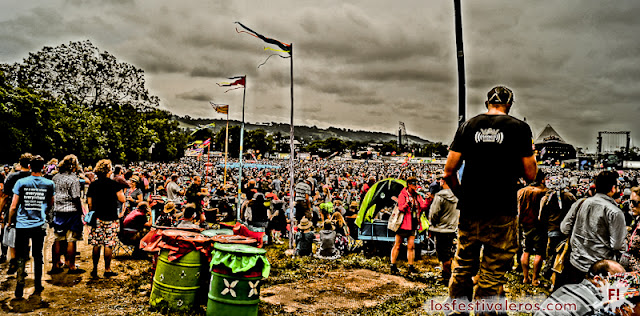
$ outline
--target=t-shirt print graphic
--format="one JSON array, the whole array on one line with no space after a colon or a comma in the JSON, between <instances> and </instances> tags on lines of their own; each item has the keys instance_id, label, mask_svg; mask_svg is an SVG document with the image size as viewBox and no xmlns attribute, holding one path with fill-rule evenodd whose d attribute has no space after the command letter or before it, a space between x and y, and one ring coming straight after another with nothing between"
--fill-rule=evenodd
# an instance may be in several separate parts
<instances>
[{"instance_id":1,"label":"t-shirt print graphic","mask_svg":"<svg viewBox=\"0 0 640 316\"><path fill-rule=\"evenodd\" d=\"M496 143L500 144L503 142L504 138L504 134L498 129L486 128L488 129L480 129L480 131L476 132L475 137L475 142L478 143Z\"/></svg>"}]
</instances>

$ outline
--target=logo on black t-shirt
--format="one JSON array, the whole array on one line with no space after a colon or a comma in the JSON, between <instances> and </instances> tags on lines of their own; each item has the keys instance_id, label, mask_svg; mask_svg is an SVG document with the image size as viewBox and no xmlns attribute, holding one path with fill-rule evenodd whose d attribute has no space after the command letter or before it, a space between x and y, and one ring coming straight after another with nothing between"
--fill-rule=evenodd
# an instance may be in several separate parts
<instances>
[{"instance_id":1,"label":"logo on black t-shirt","mask_svg":"<svg viewBox=\"0 0 640 316\"><path fill-rule=\"evenodd\" d=\"M503 142L504 138L504 134L498 129L486 128L488 129L480 129L480 131L476 132L475 137L475 142L478 143L496 143L500 144Z\"/></svg>"}]
</instances>

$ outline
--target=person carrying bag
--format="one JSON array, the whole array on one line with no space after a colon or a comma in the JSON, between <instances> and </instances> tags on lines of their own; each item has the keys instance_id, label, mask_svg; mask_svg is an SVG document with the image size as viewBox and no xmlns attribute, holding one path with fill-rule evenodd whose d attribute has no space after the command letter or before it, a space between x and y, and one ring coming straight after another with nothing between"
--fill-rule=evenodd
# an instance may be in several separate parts
<instances>
[{"instance_id":1,"label":"person carrying bag","mask_svg":"<svg viewBox=\"0 0 640 316\"><path fill-rule=\"evenodd\" d=\"M404 212L400 211L397 205L396 205L393 210L389 219L388 223L387 228L392 231L397 232L400 227L401 226L404 219Z\"/></svg>"},{"instance_id":2,"label":"person carrying bag","mask_svg":"<svg viewBox=\"0 0 640 316\"><path fill-rule=\"evenodd\" d=\"M570 240L573 230L569 233L567 238L559 243L556 249L557 254L553 263L552 269L553 273L551 279L552 285L550 290L552 291L559 286L557 286L563 274L566 262L570 260L571 247L570 246ZM580 211L583 203L587 198L583 198L578 201L576 215L575 219Z\"/></svg>"}]
</instances>

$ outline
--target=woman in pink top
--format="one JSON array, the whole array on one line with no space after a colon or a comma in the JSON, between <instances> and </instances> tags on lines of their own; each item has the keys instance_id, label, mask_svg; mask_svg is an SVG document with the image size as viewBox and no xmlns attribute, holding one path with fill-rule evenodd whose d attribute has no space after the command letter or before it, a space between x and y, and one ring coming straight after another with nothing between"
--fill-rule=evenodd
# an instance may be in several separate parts
<instances>
[{"instance_id":1,"label":"woman in pink top","mask_svg":"<svg viewBox=\"0 0 640 316\"><path fill-rule=\"evenodd\" d=\"M401 192L398 197L398 207L400 211L404 213L403 221L395 236L395 242L391 254L391 273L397 273L399 271L395 263L399 253L401 244L403 243L404 238L407 238L407 247L408 271L412 273L417 272L413 265L415 257L415 233L418 229L420 224L419 218L421 213L428 210L428 202L423 199L417 192L417 178L411 177L406 180L407 186Z\"/></svg>"}]
</instances>

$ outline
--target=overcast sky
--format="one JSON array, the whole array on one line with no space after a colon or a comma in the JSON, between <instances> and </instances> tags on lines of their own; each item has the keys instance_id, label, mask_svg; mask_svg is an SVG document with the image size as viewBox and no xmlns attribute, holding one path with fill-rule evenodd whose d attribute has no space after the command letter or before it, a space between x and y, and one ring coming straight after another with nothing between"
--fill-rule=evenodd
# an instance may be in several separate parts
<instances>
[{"instance_id":1,"label":"overcast sky","mask_svg":"<svg viewBox=\"0 0 640 316\"><path fill-rule=\"evenodd\" d=\"M0 0L0 63L16 62L42 47L89 39L100 49L145 70L149 91L161 98L161 107L181 116L217 117L207 102L230 103L230 119L241 119L242 90L227 92L214 84L234 75L247 75L246 118L248 122L290 122L289 60L272 56L264 67L256 68L273 52L262 49L271 46L252 36L236 33L234 21L239 21L263 35L293 44L295 124L339 127L396 133L399 121L405 122L407 132L433 141L450 142L457 126L457 74L453 1L403 1L283 0L255 1L242 0L138 1L48 0L44 1ZM535 137L550 123L566 141L594 152L597 131L631 131L632 139L640 139L640 40L640 1L550 0L532 1L484 0L462 2L463 29L467 85L467 119L483 112L486 92L495 85L502 84L514 89L515 101L511 114L530 123Z\"/></svg>"}]
</instances>

